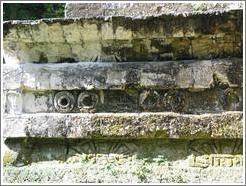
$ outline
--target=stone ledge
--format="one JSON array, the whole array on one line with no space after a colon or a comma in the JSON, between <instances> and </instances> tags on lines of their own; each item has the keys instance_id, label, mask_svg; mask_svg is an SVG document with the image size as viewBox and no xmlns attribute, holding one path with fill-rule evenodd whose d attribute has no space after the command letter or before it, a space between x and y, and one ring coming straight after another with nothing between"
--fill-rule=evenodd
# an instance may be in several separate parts
<instances>
[{"instance_id":1,"label":"stone ledge","mask_svg":"<svg viewBox=\"0 0 246 186\"><path fill-rule=\"evenodd\" d=\"M3 90L19 89L21 88L31 90L78 90L85 89L89 90L94 89L124 89L128 87L144 88L167 89L179 88L184 89L207 89L216 86L238 87L242 87L243 63L242 58L234 58L230 59L204 60L166 61L168 62L138 62L116 63L94 63L90 62L51 64L37 64L7 65L3 66Z\"/></svg>"},{"instance_id":2,"label":"stone ledge","mask_svg":"<svg viewBox=\"0 0 246 186\"><path fill-rule=\"evenodd\" d=\"M169 138L192 139L226 138L243 138L243 113L234 111L236 112L227 112L215 114L190 115L186 114L168 113L170 112L162 113L107 113L85 114L25 114L13 116L14 115L4 115L4 137L44 137L67 138Z\"/></svg>"},{"instance_id":3,"label":"stone ledge","mask_svg":"<svg viewBox=\"0 0 246 186\"><path fill-rule=\"evenodd\" d=\"M65 9L65 17L70 18L86 17L109 16L121 16L137 18L143 18L153 16L172 15L179 16L177 15L188 16L200 14L206 14L208 15L230 11L230 10L241 9L243 8L243 4L238 2L230 3L165 3L135 3L137 2L131 3L119 3L112 2L108 3L67 3Z\"/></svg>"}]
</instances>

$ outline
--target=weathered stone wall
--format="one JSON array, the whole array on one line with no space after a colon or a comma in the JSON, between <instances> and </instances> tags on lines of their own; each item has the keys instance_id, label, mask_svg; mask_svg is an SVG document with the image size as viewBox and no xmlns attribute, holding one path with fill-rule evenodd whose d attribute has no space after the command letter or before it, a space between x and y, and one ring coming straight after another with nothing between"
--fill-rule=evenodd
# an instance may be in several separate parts
<instances>
[{"instance_id":1,"label":"weathered stone wall","mask_svg":"<svg viewBox=\"0 0 246 186\"><path fill-rule=\"evenodd\" d=\"M147 17L142 19L123 17L82 18L77 20L71 19L59 19L28 21L8 21L4 23L4 57L6 63L18 63L33 62L37 63L54 62L102 61L106 62L115 61L157 61L170 60L193 59L207 59L230 56L239 57L242 55L242 35L243 24L242 19L243 15L241 11L237 10L231 10L233 11L216 14L207 15L205 14L193 15L185 17L181 15L177 16L173 15L165 15L157 17Z\"/></svg>"},{"instance_id":2,"label":"weathered stone wall","mask_svg":"<svg viewBox=\"0 0 246 186\"><path fill-rule=\"evenodd\" d=\"M7 113L30 113L63 111L55 104L63 97L72 101L71 106L63 112L106 112L117 112L160 111L169 111L187 113L200 113L222 111L231 111L242 110L243 101L242 96L242 74L243 68L242 63L242 59L223 59L225 60L189 61L168 62L118 63L96 63L84 62L71 64L67 63L63 64L24 64L16 66L6 64L3 76L4 93L6 105L4 111ZM66 91L69 90L69 93L59 93L59 91ZM22 93L19 89L23 89Z\"/></svg>"},{"instance_id":3,"label":"weathered stone wall","mask_svg":"<svg viewBox=\"0 0 246 186\"><path fill-rule=\"evenodd\" d=\"M67 3L65 9L65 17L68 18L93 17L101 17L120 16L138 18L150 17L154 17L164 15L184 15L184 16L200 14L208 14L206 15L217 13L226 12L232 10L242 9L244 5L240 2L228 3L218 3L214 2L204 3L197 2L197 3L141 3L118 3L114 2L112 3Z\"/></svg>"},{"instance_id":4,"label":"weathered stone wall","mask_svg":"<svg viewBox=\"0 0 246 186\"><path fill-rule=\"evenodd\" d=\"M160 183L199 183L210 182L217 183L221 182L234 183L242 182L242 165L243 161L242 150L242 141L237 139L219 140L164 140L166 139L154 140L149 138L145 140L85 140L71 140L61 139L37 140L28 138L28 140L10 140L6 141L7 145L14 151L20 154L18 161L14 166L6 166L4 173L5 179L10 182L22 183L24 179L29 182L54 183L65 183L69 182L76 183L92 183L94 182L99 183L103 182L110 183L135 183L139 182ZM12 158L4 161L11 163Z\"/></svg>"},{"instance_id":5,"label":"weathered stone wall","mask_svg":"<svg viewBox=\"0 0 246 186\"><path fill-rule=\"evenodd\" d=\"M144 183L243 183L243 59L242 53L243 43L243 20L242 3L177 4L171 3L159 4L106 3L102 4L66 4L66 19L48 19L32 21L8 21L3 24L4 31L3 46L4 51L3 80L3 129L4 147L3 168L4 182L13 183L33 182L38 183L102 183Z\"/></svg>"}]
</instances>

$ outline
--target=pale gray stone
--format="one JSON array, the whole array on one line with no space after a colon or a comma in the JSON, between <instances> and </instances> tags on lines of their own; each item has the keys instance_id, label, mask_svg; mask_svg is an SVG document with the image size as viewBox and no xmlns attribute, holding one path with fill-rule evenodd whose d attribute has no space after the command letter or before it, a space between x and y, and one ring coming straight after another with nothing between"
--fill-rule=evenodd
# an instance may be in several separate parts
<instances>
[{"instance_id":1,"label":"pale gray stone","mask_svg":"<svg viewBox=\"0 0 246 186\"><path fill-rule=\"evenodd\" d=\"M222 83L229 87L242 87L242 76L243 64L242 59L238 58L232 59L223 59L198 61L194 60L184 61L154 62L149 62L113 63L95 63L85 62L70 64L71 63L55 64L24 64L13 67L12 65L3 65L4 73L3 72L4 83L4 89L18 89L22 88L30 90L64 90L85 89L89 90L94 89L124 89L130 86L160 89L208 89L212 87L217 83ZM9 72L11 68L11 75L13 78L9 78Z\"/></svg>"},{"instance_id":2,"label":"pale gray stone","mask_svg":"<svg viewBox=\"0 0 246 186\"><path fill-rule=\"evenodd\" d=\"M23 114L18 116L4 115L4 137L57 137L80 138L106 137L125 138L146 138L150 137L165 138L187 138L191 139L208 138L242 138L243 132L242 112L226 112L219 114L186 115L185 115L165 112L166 113L121 113L115 113L75 114Z\"/></svg>"},{"instance_id":3,"label":"pale gray stone","mask_svg":"<svg viewBox=\"0 0 246 186\"><path fill-rule=\"evenodd\" d=\"M242 3L135 3L137 2L131 3L121 3L111 2L109 3L67 3L65 9L65 17L71 18L84 17L110 16L115 16L138 17L158 16L163 15L184 15L184 16L196 14L206 14L219 13L231 10L238 9L242 9L243 6Z\"/></svg>"},{"instance_id":4,"label":"pale gray stone","mask_svg":"<svg viewBox=\"0 0 246 186\"><path fill-rule=\"evenodd\" d=\"M241 167L239 168L223 167L213 168L215 167L211 168L205 169L201 171L201 182L205 182L216 183L214 184L223 182L224 183L242 183L243 181L243 176L244 178L243 172ZM222 177L219 175L223 175Z\"/></svg>"}]
</instances>

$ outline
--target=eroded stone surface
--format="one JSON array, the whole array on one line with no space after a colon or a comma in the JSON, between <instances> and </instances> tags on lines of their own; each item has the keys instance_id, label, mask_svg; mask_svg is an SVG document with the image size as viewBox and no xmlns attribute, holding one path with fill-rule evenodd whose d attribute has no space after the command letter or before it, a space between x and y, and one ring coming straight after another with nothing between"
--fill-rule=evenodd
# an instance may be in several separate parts
<instances>
[{"instance_id":1,"label":"eroded stone surface","mask_svg":"<svg viewBox=\"0 0 246 186\"><path fill-rule=\"evenodd\" d=\"M27 21L8 21L4 23L3 47L4 51L3 80L3 128L4 144L3 149L4 181L11 183L35 182L40 183L86 183L90 182L125 183L243 183L243 103L243 62L242 57L243 35L243 3L224 3L176 4L170 3L160 4L104 3L102 4L67 4L65 16L73 18Z\"/></svg>"},{"instance_id":2,"label":"eroded stone surface","mask_svg":"<svg viewBox=\"0 0 246 186\"><path fill-rule=\"evenodd\" d=\"M8 139L6 143L11 151L17 153L18 157L12 165L6 163L4 169L5 180L9 182L30 182L36 179L36 182L64 182L69 176L69 181L74 183L81 182L121 182L175 182L194 182L198 183L207 180L210 182L241 182L242 160L242 140L237 139L205 140L168 140L164 139L156 140L152 139L138 140L103 140L71 139L67 140L57 139L48 140L44 138L36 139L32 137L27 139ZM225 172L231 172L231 178L225 179L223 176ZM207 178L207 172L217 170L216 174L212 174ZM58 172L55 174L47 174L50 176L44 176L47 171ZM211 158L216 159L216 161L210 161ZM192 161L195 157L195 163Z\"/></svg>"},{"instance_id":3,"label":"eroded stone surface","mask_svg":"<svg viewBox=\"0 0 246 186\"><path fill-rule=\"evenodd\" d=\"M65 10L65 16L70 18L81 17L85 17L108 16L117 16L138 17L159 16L164 14L179 15L206 14L210 14L218 12L223 12L235 9L243 9L243 3L122 3L118 3L112 2L114 3L67 3Z\"/></svg>"},{"instance_id":4,"label":"eroded stone surface","mask_svg":"<svg viewBox=\"0 0 246 186\"><path fill-rule=\"evenodd\" d=\"M52 112L55 113L60 112L75 113L92 112L90 113L101 112L161 112L168 111L166 112L193 113L210 113L226 111L241 111L243 107L243 92L242 88L230 88L226 87L222 88L217 87L201 91L177 90L154 90L147 89L139 90L135 89L117 90L94 90L86 91L82 90L58 91L24 91L20 93L16 91L4 91L6 99L7 99L3 105L3 109L4 113L12 114L29 113L48 113ZM61 103L63 97L62 95L66 95L69 93L69 97L65 98L63 107L57 107L57 95L61 95L59 99Z\"/></svg>"},{"instance_id":5,"label":"eroded stone surface","mask_svg":"<svg viewBox=\"0 0 246 186\"><path fill-rule=\"evenodd\" d=\"M211 139L189 140L181 139L183 140L175 139L155 139L151 138L147 139L109 139L105 140L93 139L65 139L58 138L54 139L42 138L9 138L4 141L8 148L4 150L7 158L4 158L4 165L15 165L19 166L37 162L57 160L71 162L77 162L83 159L87 159L91 156L97 157L114 155L120 158L129 158L135 156L139 159L143 159L147 161L154 161L159 162L164 161L170 165L181 166L185 164L186 166L203 168L212 167L243 167L242 160L243 144L241 139ZM12 157L8 155L12 153ZM11 158L11 162L7 161Z\"/></svg>"},{"instance_id":6,"label":"eroded stone surface","mask_svg":"<svg viewBox=\"0 0 246 186\"><path fill-rule=\"evenodd\" d=\"M216 14L206 15L206 14L184 17L183 16L165 15L157 17L150 17L139 19L124 17L113 17L109 19L104 17L96 18L66 19L55 19L31 21L8 21L4 23L4 32L3 45L5 62L9 64L18 63L34 62L38 63L57 62L99 61L158 61L169 60L192 59L196 58L201 59L208 59L222 57L234 56L241 57L242 53L242 10L230 10L232 11Z\"/></svg>"},{"instance_id":7,"label":"eroded stone surface","mask_svg":"<svg viewBox=\"0 0 246 186\"><path fill-rule=\"evenodd\" d=\"M4 137L57 137L80 138L91 138L95 137L102 138L112 137L121 138L164 138L189 138L193 139L200 138L242 138L243 130L242 112L227 112L219 114L186 115L165 112L167 113L128 113L124 114L114 113L77 114L25 114L13 116L9 115L4 115Z\"/></svg>"},{"instance_id":8,"label":"eroded stone surface","mask_svg":"<svg viewBox=\"0 0 246 186\"><path fill-rule=\"evenodd\" d=\"M242 59L238 58L233 59L226 59L195 61L197 60L158 62L143 62L139 63L135 62L129 63L96 63L84 62L72 64L67 63L61 64L25 64L18 66L4 65L3 77L4 79L3 89L19 89L21 88L31 90L64 90L85 89L89 90L94 89L124 89L128 87L143 88L168 89L206 89L214 86L235 87L242 87L243 65Z\"/></svg>"}]
</instances>

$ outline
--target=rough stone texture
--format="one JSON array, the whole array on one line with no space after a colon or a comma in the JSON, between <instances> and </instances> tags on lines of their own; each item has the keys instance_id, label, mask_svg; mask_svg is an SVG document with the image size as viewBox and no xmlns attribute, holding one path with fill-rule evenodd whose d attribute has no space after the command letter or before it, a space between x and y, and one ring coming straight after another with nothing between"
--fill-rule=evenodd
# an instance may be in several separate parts
<instances>
[{"instance_id":1,"label":"rough stone texture","mask_svg":"<svg viewBox=\"0 0 246 186\"><path fill-rule=\"evenodd\" d=\"M84 62L71 64L67 63L59 64L25 64L16 66L10 65L4 65L4 70L3 74L4 82L3 87L8 90L21 88L31 90L77 90L85 89L89 90L94 89L125 89L129 87L142 88L169 89L207 89L216 86L238 87L242 87L243 65L242 59L238 58L232 59L205 60L199 61L192 60L184 61L152 62L148 62L114 63L89 63Z\"/></svg>"},{"instance_id":2,"label":"rough stone texture","mask_svg":"<svg viewBox=\"0 0 246 186\"><path fill-rule=\"evenodd\" d=\"M223 12L236 9L243 9L243 4L238 2L234 3L216 3L212 2L208 3L117 3L112 3L67 3L65 9L65 17L72 18L80 17L115 16L138 17L159 16L164 14L167 15L169 14L174 15L186 15L207 14Z\"/></svg>"},{"instance_id":3,"label":"rough stone texture","mask_svg":"<svg viewBox=\"0 0 246 186\"><path fill-rule=\"evenodd\" d=\"M243 97L241 88L243 83L242 79L243 71L242 59L238 58L231 59L205 60L200 61L192 60L185 61L151 62L107 63L96 63L84 62L72 64L67 63L59 64L25 64L14 66L5 64L3 74L4 104L4 111L7 113L14 113L61 112L61 110L57 110L55 98L58 90L68 91L73 96L67 100L73 102L72 106L64 112L127 112L150 111L170 111L186 113L192 113L213 112L242 110ZM81 107L78 101L80 92L88 96L94 94L94 101L88 100L86 104L92 104L92 107Z\"/></svg>"},{"instance_id":4,"label":"rough stone texture","mask_svg":"<svg viewBox=\"0 0 246 186\"><path fill-rule=\"evenodd\" d=\"M84 158L105 156L116 155L120 158L128 158L134 156L139 159L143 159L149 161L164 161L172 166L181 166L186 165L186 166L203 168L214 167L242 167L242 156L243 148L242 150L243 141L240 139L209 139L189 140L181 139L183 140L175 139L156 139L152 138L144 139L109 139L105 140L93 139L78 139L73 138L67 139L54 138L50 139L46 138L9 138L5 140L5 142L7 148L2 150L6 151L4 158L4 165L13 165L20 166L37 162L57 160L71 162L78 162Z\"/></svg>"},{"instance_id":5,"label":"rough stone texture","mask_svg":"<svg viewBox=\"0 0 246 186\"><path fill-rule=\"evenodd\" d=\"M108 18L104 17L73 19L52 19L32 21L8 21L3 23L4 35L3 41L4 57L6 64L33 62L39 63L56 62L100 61L159 61L170 60L192 59L196 58L201 59L208 59L221 57L236 56L242 56L243 19L243 15L241 10L230 10L232 11L217 14L205 15L207 14L192 15L187 17L171 15L165 15L157 17L149 17L141 19L122 17L116 17Z\"/></svg>"},{"instance_id":6,"label":"rough stone texture","mask_svg":"<svg viewBox=\"0 0 246 186\"><path fill-rule=\"evenodd\" d=\"M218 88L218 87L202 91L176 90L144 90L128 89L124 91L120 90L93 90L89 91L79 90L81 91L70 90L69 93L72 97L67 97L62 110L57 105L56 95L60 94L62 97L67 95L68 91L24 91L20 93L17 91L4 91L6 100L3 104L3 109L4 113L12 114L29 113L54 113L58 112L77 113L83 113L87 112L91 113L100 112L138 112L142 111L147 112L174 112L194 114L201 113L210 113L228 111L241 111L243 107L243 92L242 88ZM83 101L80 95L84 95Z\"/></svg>"},{"instance_id":7,"label":"rough stone texture","mask_svg":"<svg viewBox=\"0 0 246 186\"><path fill-rule=\"evenodd\" d=\"M4 176L4 181L10 183L76 183L205 183L242 183L243 179L242 168L214 168L207 170L205 170L200 173L201 169L195 168L166 167L155 165L155 166L142 163L129 162L130 165L121 165L110 163L104 160L101 164L98 163L85 165L80 163L74 164L61 164L56 162L52 162L33 164L31 166L17 167L5 167Z\"/></svg>"},{"instance_id":8,"label":"rough stone texture","mask_svg":"<svg viewBox=\"0 0 246 186\"><path fill-rule=\"evenodd\" d=\"M3 49L4 56L3 75L3 131L4 143L3 148L4 182L11 183L92 183L243 183L243 177L243 78L243 3L174 3L142 4L138 3L66 4L66 19L47 19L32 21L6 21L3 26Z\"/></svg>"},{"instance_id":9,"label":"rough stone texture","mask_svg":"<svg viewBox=\"0 0 246 186\"><path fill-rule=\"evenodd\" d=\"M244 179L242 175L243 170L240 168L233 169L229 168L215 168L217 169L209 168L211 169L201 171L201 182L213 183L217 183L217 184L222 182L235 183L243 183L244 181ZM220 175L223 175L223 179L220 179Z\"/></svg>"},{"instance_id":10,"label":"rough stone texture","mask_svg":"<svg viewBox=\"0 0 246 186\"><path fill-rule=\"evenodd\" d=\"M19 155L12 164L5 160L4 177L6 182L16 183L27 182L71 182L75 183L86 182L122 182L126 183L133 182L168 182L180 183L193 182L197 183L207 181L211 183L216 182L242 182L242 140L235 139L209 140L167 140L163 139L157 140L150 139L142 140L112 140L107 141L103 140L73 139L68 140L52 139L53 140L29 138L27 139L8 139L6 142L9 148L9 152ZM215 174L207 173L214 170ZM225 173L230 177L224 178ZM207 161L211 159L212 157L214 161Z\"/></svg>"},{"instance_id":11,"label":"rough stone texture","mask_svg":"<svg viewBox=\"0 0 246 186\"><path fill-rule=\"evenodd\" d=\"M172 166L164 166L157 163L146 163L140 160L136 161L126 160L113 162L114 159L110 161L110 158L99 158L95 163L85 163L64 164L50 161L45 163L32 164L31 166L17 167L9 166L5 168L4 177L6 182L15 183L31 182L42 183L62 183L66 182L73 183L99 183L103 182L116 183L136 183L134 182L143 183L201 183L205 182L210 183L243 183L242 167L234 167L210 168L203 170L200 168L184 168ZM227 175L225 177L220 175Z\"/></svg>"},{"instance_id":12,"label":"rough stone texture","mask_svg":"<svg viewBox=\"0 0 246 186\"><path fill-rule=\"evenodd\" d=\"M128 113L124 114L114 113L76 114L25 114L12 116L8 115L4 115L4 137L56 137L79 138L92 138L96 137L101 138L108 138L112 137L121 138L164 138L187 138L191 139L208 138L243 138L243 123L242 112L227 112L219 114L186 115L165 112L166 113Z\"/></svg>"}]
</instances>

